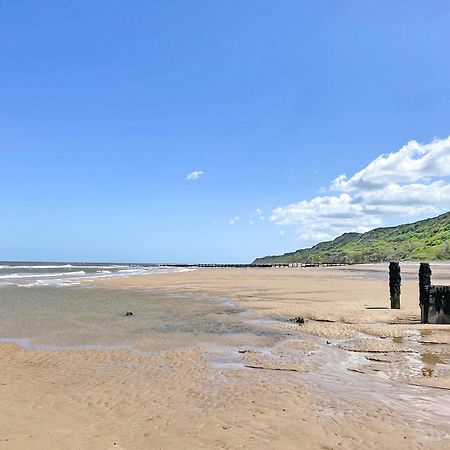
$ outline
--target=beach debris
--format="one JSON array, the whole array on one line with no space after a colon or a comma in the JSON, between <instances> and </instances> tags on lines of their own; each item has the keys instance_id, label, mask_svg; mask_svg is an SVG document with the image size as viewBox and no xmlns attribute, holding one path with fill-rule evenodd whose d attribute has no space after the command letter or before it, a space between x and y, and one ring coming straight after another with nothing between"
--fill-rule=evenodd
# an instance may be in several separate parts
<instances>
[{"instance_id":1,"label":"beach debris","mask_svg":"<svg viewBox=\"0 0 450 450\"><path fill-rule=\"evenodd\" d=\"M276 367L260 365L253 365L247 364L243 367L254 369L267 370L279 371L296 372L303 372L304 370L299 368L291 367Z\"/></svg>"},{"instance_id":2,"label":"beach debris","mask_svg":"<svg viewBox=\"0 0 450 450\"><path fill-rule=\"evenodd\" d=\"M389 281L390 295L391 309L400 309L401 280L401 274L400 264L397 262L390 262L389 269Z\"/></svg>"},{"instance_id":3,"label":"beach debris","mask_svg":"<svg viewBox=\"0 0 450 450\"><path fill-rule=\"evenodd\" d=\"M135 314L131 311L125 311L127 312L123 315L126 316L132 316Z\"/></svg>"},{"instance_id":4,"label":"beach debris","mask_svg":"<svg viewBox=\"0 0 450 450\"><path fill-rule=\"evenodd\" d=\"M382 358L367 356L365 356L366 359L370 361L377 362L388 363L392 363L392 361L387 358Z\"/></svg>"},{"instance_id":5,"label":"beach debris","mask_svg":"<svg viewBox=\"0 0 450 450\"><path fill-rule=\"evenodd\" d=\"M350 370L348 371L364 374L368 372L355 368L349 368L351 367L347 368L347 370Z\"/></svg>"},{"instance_id":6,"label":"beach debris","mask_svg":"<svg viewBox=\"0 0 450 450\"><path fill-rule=\"evenodd\" d=\"M299 317L296 317L288 319L290 321L295 322L300 325L300 324L304 324L305 322L305 318L301 316L297 316Z\"/></svg>"}]
</instances>

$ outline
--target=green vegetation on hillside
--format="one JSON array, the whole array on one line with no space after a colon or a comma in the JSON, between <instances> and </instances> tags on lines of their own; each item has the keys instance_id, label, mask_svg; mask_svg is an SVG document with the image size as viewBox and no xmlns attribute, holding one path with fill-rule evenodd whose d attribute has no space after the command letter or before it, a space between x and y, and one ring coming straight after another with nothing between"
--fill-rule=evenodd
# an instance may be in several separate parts
<instances>
[{"instance_id":1,"label":"green vegetation on hillside","mask_svg":"<svg viewBox=\"0 0 450 450\"><path fill-rule=\"evenodd\" d=\"M437 217L420 221L414 223L385 228L378 228L363 234L357 233L346 233L331 241L320 243L311 248L303 249L277 256L268 256L254 260L255 264L271 263L359 263L378 262L394 260L450 260L450 211Z\"/></svg>"}]
</instances>

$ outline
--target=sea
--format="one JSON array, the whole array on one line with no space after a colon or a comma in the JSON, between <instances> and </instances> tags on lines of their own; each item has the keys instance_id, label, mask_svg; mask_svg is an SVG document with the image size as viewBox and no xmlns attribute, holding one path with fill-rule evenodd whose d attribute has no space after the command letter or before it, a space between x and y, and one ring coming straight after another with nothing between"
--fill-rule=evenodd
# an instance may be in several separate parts
<instances>
[{"instance_id":1,"label":"sea","mask_svg":"<svg viewBox=\"0 0 450 450\"><path fill-rule=\"evenodd\" d=\"M79 263L37 263L15 262L5 262L0 264L0 287L7 286L29 287L40 286L68 286L79 285L82 281L114 276L125 277L137 275L168 272L190 270L183 268L164 266L151 266L131 264Z\"/></svg>"},{"instance_id":2,"label":"sea","mask_svg":"<svg viewBox=\"0 0 450 450\"><path fill-rule=\"evenodd\" d=\"M38 349L118 349L144 353L171 350L193 346L236 345L271 345L283 337L277 331L253 322L250 312L240 309L229 299L218 296L200 295L184 295L174 292L162 292L151 289L151 281L148 289L128 289L99 287L95 281L107 277L130 277L193 270L189 268L161 266L156 267L132 264L40 263L15 263L5 262L0 264L0 342L16 342L25 348Z\"/></svg>"}]
</instances>

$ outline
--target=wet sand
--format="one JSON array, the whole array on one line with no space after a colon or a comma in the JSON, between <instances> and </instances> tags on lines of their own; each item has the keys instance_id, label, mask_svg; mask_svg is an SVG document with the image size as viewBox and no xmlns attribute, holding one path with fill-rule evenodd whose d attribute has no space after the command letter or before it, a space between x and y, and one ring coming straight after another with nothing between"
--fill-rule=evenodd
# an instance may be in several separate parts
<instances>
[{"instance_id":1,"label":"wet sand","mask_svg":"<svg viewBox=\"0 0 450 450\"><path fill-rule=\"evenodd\" d=\"M258 340L248 339L197 343L180 348L175 341L180 335L161 337L168 340L164 351L147 353L113 350L41 350L23 349L11 342L0 345L1 389L0 415L1 419L0 448L168 448L315 448L332 449L450 448L450 375L448 371L450 326L419 325L417 266L403 266L402 307L400 311L390 311L385 266L347 268L275 269L207 269L190 272L96 280L96 284L104 287L165 292L230 301L239 311L240 320L272 333L279 333L281 338L263 347ZM447 284L450 270L444 266L433 271L433 282ZM287 320L302 315L306 320L302 326Z\"/></svg>"}]
</instances>

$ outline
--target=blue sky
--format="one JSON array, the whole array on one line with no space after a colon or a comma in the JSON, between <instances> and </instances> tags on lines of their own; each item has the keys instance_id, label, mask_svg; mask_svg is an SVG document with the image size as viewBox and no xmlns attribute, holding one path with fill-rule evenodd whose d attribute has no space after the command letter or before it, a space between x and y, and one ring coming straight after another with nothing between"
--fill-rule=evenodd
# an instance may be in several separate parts
<instances>
[{"instance_id":1,"label":"blue sky","mask_svg":"<svg viewBox=\"0 0 450 450\"><path fill-rule=\"evenodd\" d=\"M0 2L0 187L1 191L0 260L42 260L206 262L247 262L258 256L288 251L355 229L359 230L426 217L450 209L450 58L450 4L446 1L190 1L14 1ZM193 171L203 172L193 179L185 179Z\"/></svg>"}]
</instances>

